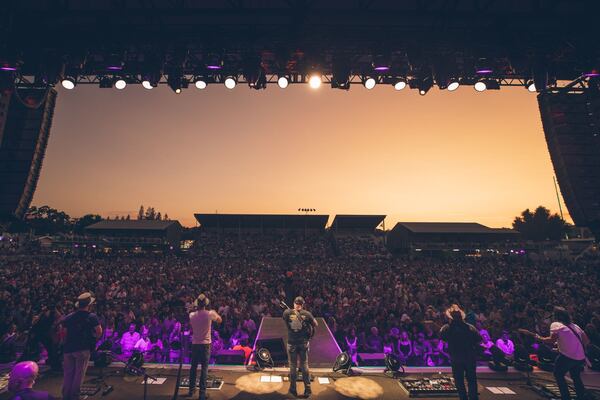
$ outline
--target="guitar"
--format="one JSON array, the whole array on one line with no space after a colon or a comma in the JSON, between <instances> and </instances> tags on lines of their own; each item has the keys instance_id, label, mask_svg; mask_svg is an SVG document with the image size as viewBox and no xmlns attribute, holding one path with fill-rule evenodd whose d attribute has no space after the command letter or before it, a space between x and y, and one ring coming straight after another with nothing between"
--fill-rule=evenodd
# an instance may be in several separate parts
<instances>
[{"instance_id":1,"label":"guitar","mask_svg":"<svg viewBox=\"0 0 600 400\"><path fill-rule=\"evenodd\" d=\"M298 314L298 315L302 321L303 328L305 332L307 332L309 340L313 338L315 334L315 328L313 324L300 314ZM284 301L280 301L280 307L283 309L294 310L288 306Z\"/></svg>"}]
</instances>

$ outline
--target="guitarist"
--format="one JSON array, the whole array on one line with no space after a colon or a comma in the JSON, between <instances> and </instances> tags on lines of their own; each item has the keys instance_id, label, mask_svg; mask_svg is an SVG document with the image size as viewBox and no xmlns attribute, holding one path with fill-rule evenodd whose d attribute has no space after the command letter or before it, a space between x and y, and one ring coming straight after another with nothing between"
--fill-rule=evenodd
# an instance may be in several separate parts
<instances>
[{"instance_id":1,"label":"guitarist","mask_svg":"<svg viewBox=\"0 0 600 400\"><path fill-rule=\"evenodd\" d=\"M300 367L304 384L304 397L307 398L311 396L310 377L308 366L308 361L309 341L314 330L319 325L311 313L303 309L305 301L301 296L295 298L293 309L284 310L283 317L288 330L288 343L287 347L288 353L288 359L290 370L290 384L289 393L296 397L298 396L296 386L298 360L300 363Z\"/></svg>"},{"instance_id":2,"label":"guitarist","mask_svg":"<svg viewBox=\"0 0 600 400\"><path fill-rule=\"evenodd\" d=\"M589 344L589 340L585 332L577 325L572 323L570 315L564 307L554 307L553 316L554 321L550 327L550 336L543 337L523 329L518 330L520 333L533 336L539 341L545 344L552 345L557 344L559 353L560 353L555 362L554 371L554 376L560 391L562 400L566 400L571 399L565 377L566 373L569 372L575 388L578 399L583 399L585 395L585 388L580 376L586 360L585 347Z\"/></svg>"},{"instance_id":3,"label":"guitarist","mask_svg":"<svg viewBox=\"0 0 600 400\"><path fill-rule=\"evenodd\" d=\"M80 295L75 304L77 310L63 318L61 322L66 329L66 336L63 349L64 357L63 366L64 372L63 391L63 400L79 400L80 396L81 385L85 376L90 356L91 350L95 348L96 340L102 336L102 328L96 314L90 312L90 307L95 300L91 293L87 292Z\"/></svg>"}]
</instances>

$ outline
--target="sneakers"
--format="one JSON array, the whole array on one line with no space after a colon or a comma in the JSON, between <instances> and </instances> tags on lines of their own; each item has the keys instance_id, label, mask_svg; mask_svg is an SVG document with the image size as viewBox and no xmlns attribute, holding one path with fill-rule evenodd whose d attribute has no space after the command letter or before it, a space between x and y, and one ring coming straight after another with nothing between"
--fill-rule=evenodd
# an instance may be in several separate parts
<instances>
[{"instance_id":1,"label":"sneakers","mask_svg":"<svg viewBox=\"0 0 600 400\"><path fill-rule=\"evenodd\" d=\"M305 398L309 398L310 397L312 393L310 389L306 390L305 389L303 397Z\"/></svg>"},{"instance_id":2,"label":"sneakers","mask_svg":"<svg viewBox=\"0 0 600 400\"><path fill-rule=\"evenodd\" d=\"M294 397L298 397L297 389L295 388L291 388L291 386L288 392L288 394L292 395Z\"/></svg>"}]
</instances>

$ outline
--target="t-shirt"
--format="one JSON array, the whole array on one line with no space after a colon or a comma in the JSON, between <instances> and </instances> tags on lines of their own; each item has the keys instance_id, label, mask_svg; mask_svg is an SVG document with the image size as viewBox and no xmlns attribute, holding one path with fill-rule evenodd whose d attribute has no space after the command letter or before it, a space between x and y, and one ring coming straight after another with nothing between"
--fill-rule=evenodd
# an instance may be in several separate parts
<instances>
[{"instance_id":1,"label":"t-shirt","mask_svg":"<svg viewBox=\"0 0 600 400\"><path fill-rule=\"evenodd\" d=\"M286 323L288 330L288 344L303 344L309 341L309 334L308 330L303 323L303 319L308 324L315 324L315 319L311 313L305 310L296 311L289 309L284 311L283 318Z\"/></svg>"},{"instance_id":2,"label":"t-shirt","mask_svg":"<svg viewBox=\"0 0 600 400\"><path fill-rule=\"evenodd\" d=\"M557 341L559 352L567 357L576 360L585 360L585 352L582 344L579 338L582 338L583 331L577 324L570 324L570 327L573 328L579 337L575 336L575 333L565 325L559 322L553 322L550 327L551 334L557 334L558 338Z\"/></svg>"},{"instance_id":3,"label":"t-shirt","mask_svg":"<svg viewBox=\"0 0 600 400\"><path fill-rule=\"evenodd\" d=\"M78 310L68 315L63 319L62 323L67 329L63 352L66 353L71 353L86 350L90 350L95 344L96 341L94 329L101 324L96 314L81 310Z\"/></svg>"},{"instance_id":4,"label":"t-shirt","mask_svg":"<svg viewBox=\"0 0 600 400\"><path fill-rule=\"evenodd\" d=\"M215 321L219 318L216 312L212 310L199 310L189 314L190 322L192 329L193 333L192 338L192 344L211 344L211 329L212 321Z\"/></svg>"}]
</instances>

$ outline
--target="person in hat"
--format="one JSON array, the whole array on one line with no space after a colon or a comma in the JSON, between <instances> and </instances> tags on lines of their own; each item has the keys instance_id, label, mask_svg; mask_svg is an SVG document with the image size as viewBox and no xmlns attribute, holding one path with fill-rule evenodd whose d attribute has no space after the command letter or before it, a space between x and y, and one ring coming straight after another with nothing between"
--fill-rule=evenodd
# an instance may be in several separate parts
<instances>
[{"instance_id":1,"label":"person in hat","mask_svg":"<svg viewBox=\"0 0 600 400\"><path fill-rule=\"evenodd\" d=\"M445 325L440 329L440 338L448 344L448 351L450 355L452 371L458 393L461 400L478 400L478 392L476 372L476 362L479 349L479 345L482 339L477 329L472 325L465 322L465 312L456 304L452 304L446 311L446 316L450 323ZM465 385L465 375L468 385L468 393Z\"/></svg>"},{"instance_id":2,"label":"person in hat","mask_svg":"<svg viewBox=\"0 0 600 400\"><path fill-rule=\"evenodd\" d=\"M305 302L303 298L299 296L294 299L294 308L285 310L282 316L286 324L288 331L288 343L287 347L290 372L290 384L289 393L294 396L298 396L296 387L297 375L297 365L299 360L305 389L304 393L304 397L311 396L310 377L308 366L308 357L310 334L310 327L315 328L319 325L311 313L303 309Z\"/></svg>"},{"instance_id":3,"label":"person in hat","mask_svg":"<svg viewBox=\"0 0 600 400\"><path fill-rule=\"evenodd\" d=\"M55 398L47 392L34 390L33 387L39 373L39 368L36 362L30 361L24 361L14 365L10 373L10 376L8 384L8 390L14 395L13 400L54 400Z\"/></svg>"},{"instance_id":4,"label":"person in hat","mask_svg":"<svg viewBox=\"0 0 600 400\"><path fill-rule=\"evenodd\" d=\"M91 352L95 349L96 340L102 336L102 328L96 314L90 312L90 308L95 300L91 293L85 292L78 297L75 303L76 310L64 318L61 323L66 329L66 336L63 348L64 357L63 362L64 377L62 390L63 400L79 400L81 385L85 376Z\"/></svg>"},{"instance_id":5,"label":"person in hat","mask_svg":"<svg viewBox=\"0 0 600 400\"><path fill-rule=\"evenodd\" d=\"M192 345L190 375L190 383L188 396L194 396L196 377L198 364L201 364L200 382L199 383L200 389L199 400L206 400L206 383L208 372L208 365L210 360L211 348L211 330L212 322L221 323L222 319L216 311L207 309L210 300L202 292L198 297L194 303L195 310L189 314L190 323L192 331Z\"/></svg>"}]
</instances>

